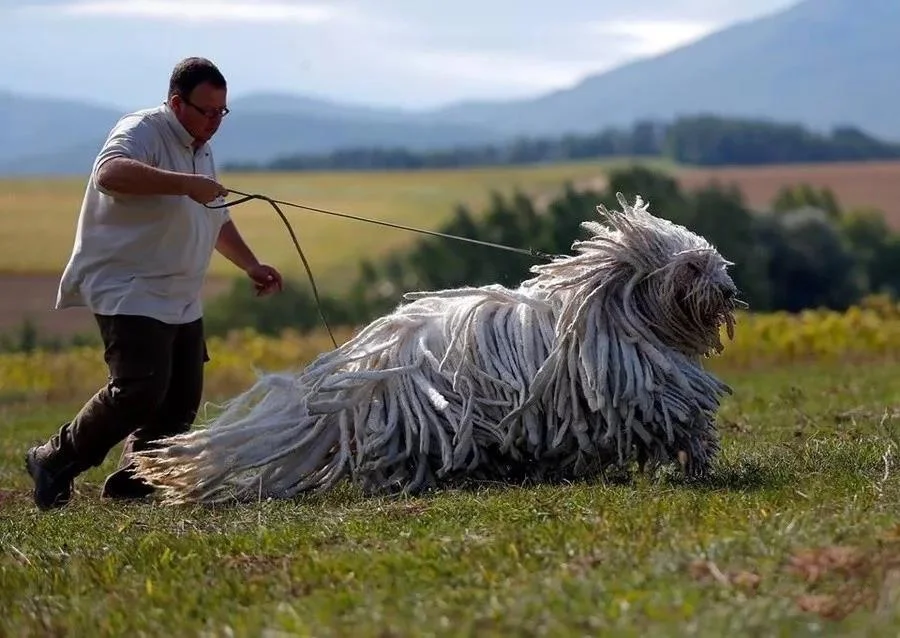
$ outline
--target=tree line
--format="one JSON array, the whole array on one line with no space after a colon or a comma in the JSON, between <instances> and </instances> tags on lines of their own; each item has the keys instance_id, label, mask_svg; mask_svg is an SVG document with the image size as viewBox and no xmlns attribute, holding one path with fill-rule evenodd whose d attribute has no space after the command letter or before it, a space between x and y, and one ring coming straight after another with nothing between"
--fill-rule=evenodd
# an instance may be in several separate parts
<instances>
[{"instance_id":1,"label":"tree line","mask_svg":"<svg viewBox=\"0 0 900 638\"><path fill-rule=\"evenodd\" d=\"M900 294L900 236L889 229L879 210L843 208L831 192L800 185L783 189L766 212L751 211L737 187L714 184L688 192L667 174L638 166L612 172L605 190L577 190L570 186L541 210L534 200L517 191L507 196L494 193L486 209L477 214L465 206L458 206L453 217L438 231L464 237L558 254L570 252L572 241L583 236L580 222L596 218L597 203L617 208L615 193L620 190L629 199L640 193L656 215L666 217L708 238L734 265L730 271L752 311L798 311L809 308L845 309L870 294ZM529 267L539 262L531 256L435 237L426 237L380 260L362 260L349 288L337 295L322 291L323 312L331 326L359 326L394 308L405 291L500 283L512 287L530 276ZM250 327L270 335L287 328L302 331L321 329L321 322L308 281L287 282L284 293L261 300L252 296L245 281L240 279L229 292L207 304L207 327L212 334L222 334L233 328Z\"/></svg>"},{"instance_id":2,"label":"tree line","mask_svg":"<svg viewBox=\"0 0 900 638\"><path fill-rule=\"evenodd\" d=\"M417 170L529 164L623 157L643 158L656 157L699 166L744 165L841 161L900 159L900 145L877 139L854 127L839 127L827 134L812 132L800 125L760 120L700 115L680 118L670 123L642 121L629 128L609 128L590 135L570 135L540 138L522 137L505 144L490 144L418 152L403 148L366 147L348 148L325 154L291 154L263 163L229 163L224 168L235 171L390 170Z\"/></svg>"}]
</instances>

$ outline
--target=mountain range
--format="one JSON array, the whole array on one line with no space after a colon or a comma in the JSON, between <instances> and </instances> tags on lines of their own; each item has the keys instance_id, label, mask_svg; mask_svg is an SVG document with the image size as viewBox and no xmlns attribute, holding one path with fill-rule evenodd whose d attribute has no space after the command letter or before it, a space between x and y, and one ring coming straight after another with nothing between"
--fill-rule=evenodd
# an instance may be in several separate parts
<instances>
[{"instance_id":1,"label":"mountain range","mask_svg":"<svg viewBox=\"0 0 900 638\"><path fill-rule=\"evenodd\" d=\"M340 148L383 146L422 150L508 141L518 136L544 136L595 132L610 126L629 126L642 119L669 121L680 116L703 114L758 118L801 124L818 131L848 124L887 140L900 140L900 121L895 112L900 86L893 62L900 57L900 3L896 0L804 0L786 10L725 28L687 46L589 77L571 87L534 98L494 102L462 102L422 112L344 104L296 95L264 94L247 95L231 102L233 112L216 137L215 145L218 162L264 162L289 153L326 153ZM89 170L93 157L120 112L108 106L0 93L0 173L82 173Z\"/></svg>"}]
</instances>

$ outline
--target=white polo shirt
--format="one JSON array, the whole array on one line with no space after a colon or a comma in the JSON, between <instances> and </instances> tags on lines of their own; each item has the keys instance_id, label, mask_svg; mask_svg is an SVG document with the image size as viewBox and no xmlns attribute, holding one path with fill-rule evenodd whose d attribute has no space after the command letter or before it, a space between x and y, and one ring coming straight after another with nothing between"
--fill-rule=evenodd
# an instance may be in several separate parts
<instances>
[{"instance_id":1,"label":"white polo shirt","mask_svg":"<svg viewBox=\"0 0 900 638\"><path fill-rule=\"evenodd\" d=\"M94 314L133 314L147 316L172 324L186 323L202 317L201 291L220 228L231 218L227 208L209 209L186 196L133 196L108 192L97 185L97 171L104 162L116 157L128 157L165 170L216 176L212 150L206 143L194 152L191 136L167 105L126 114L115 125L95 161L85 192L77 226L72 254L62 276L57 296L56 309L85 305Z\"/></svg>"}]
</instances>

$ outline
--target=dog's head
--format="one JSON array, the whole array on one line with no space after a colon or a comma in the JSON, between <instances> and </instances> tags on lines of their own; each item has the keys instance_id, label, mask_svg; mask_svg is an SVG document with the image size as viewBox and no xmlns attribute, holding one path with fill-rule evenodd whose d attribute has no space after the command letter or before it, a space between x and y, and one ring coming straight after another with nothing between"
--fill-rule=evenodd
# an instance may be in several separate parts
<instances>
[{"instance_id":1,"label":"dog's head","mask_svg":"<svg viewBox=\"0 0 900 638\"><path fill-rule=\"evenodd\" d=\"M623 307L632 309L662 343L687 355L703 355L722 352L721 329L724 325L729 339L734 337L735 310L747 305L738 298L739 292L727 269L731 265L709 241L684 227L651 214L639 195L632 207L619 192L617 198L623 210L612 212L601 206L597 210L608 218L614 230L605 233L617 246L614 256L623 272L628 273L630 283L621 289ZM597 223L585 224L596 233L603 233Z\"/></svg>"},{"instance_id":2,"label":"dog's head","mask_svg":"<svg viewBox=\"0 0 900 638\"><path fill-rule=\"evenodd\" d=\"M682 226L651 214L639 195L631 206L620 192L616 194L622 211L612 211L601 205L596 209L607 222L591 221L581 225L591 233L591 238L573 243L573 249L579 254L551 265L536 266L533 270L551 278L543 284L558 290L577 290L575 303L583 303L589 296L604 306L604 317L618 319L627 333L639 337L651 333L657 341L688 356L705 355L722 351L720 328L725 325L729 340L734 336L735 310L747 305L738 299L738 290L727 269L731 264L704 238Z\"/></svg>"},{"instance_id":3,"label":"dog's head","mask_svg":"<svg viewBox=\"0 0 900 638\"><path fill-rule=\"evenodd\" d=\"M734 338L735 311L747 305L738 298L738 290L727 270L730 264L713 248L696 248L672 255L670 264L648 275L644 283L647 298L660 308L661 313L653 328L662 341L686 354L702 355L722 351L721 327L725 326L729 341Z\"/></svg>"}]
</instances>

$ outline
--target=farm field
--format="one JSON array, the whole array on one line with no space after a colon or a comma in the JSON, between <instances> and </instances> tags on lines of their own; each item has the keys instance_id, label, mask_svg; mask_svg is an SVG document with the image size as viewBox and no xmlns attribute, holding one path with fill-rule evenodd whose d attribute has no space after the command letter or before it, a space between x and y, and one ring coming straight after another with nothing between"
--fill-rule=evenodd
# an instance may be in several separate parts
<instances>
[{"instance_id":1,"label":"farm field","mask_svg":"<svg viewBox=\"0 0 900 638\"><path fill-rule=\"evenodd\" d=\"M258 192L307 205L430 230L452 215L456 204L466 203L478 214L492 191L507 193L518 188L541 199L553 195L568 181L580 187L603 188L605 172L626 160L564 163L540 166L410 172L258 173L224 174L222 181L243 192ZM43 334L65 336L94 331L92 317L79 309L56 313L52 309L59 277L68 257L84 185L82 178L0 180L0 334L15 330L26 317L32 319ZM655 167L669 170L686 189L696 188L712 180L738 184L751 206L766 207L782 185L804 183L832 189L845 206L875 206L884 210L891 225L900 229L900 162L882 162L725 168L677 167L664 162L648 162ZM356 265L363 257L377 258L415 240L416 235L400 230L294 209L286 210L319 285L326 289L344 285L356 275ZM282 268L289 277L307 277L284 225L268 205L253 200L232 211L242 231L262 258ZM215 254L205 295L212 298L228 285L228 278L237 274L231 264Z\"/></svg>"},{"instance_id":2,"label":"farm field","mask_svg":"<svg viewBox=\"0 0 900 638\"><path fill-rule=\"evenodd\" d=\"M736 184L744 194L747 204L753 207L762 208L769 206L782 186L806 183L816 188L827 188L832 190L840 203L846 208L863 207L874 207L883 211L888 224L892 229L900 229L900 161L872 161L868 162L839 162L827 164L807 164L712 168L678 167L675 172L681 186L689 191L713 180Z\"/></svg>"},{"instance_id":3,"label":"farm field","mask_svg":"<svg viewBox=\"0 0 900 638\"><path fill-rule=\"evenodd\" d=\"M478 214L492 191L509 193L516 188L535 195L553 194L567 181L602 187L604 171L618 162L587 162L547 166L388 173L266 173L224 174L221 178L226 186L320 208L430 230L452 215L458 203L470 204ZM45 334L66 335L94 331L91 315L76 308L59 313L53 310L59 278L69 256L84 187L83 178L0 180L0 334L14 329L29 316ZM321 288L341 286L356 276L359 259L376 258L416 239L414 233L291 208L284 209ZM281 268L286 276L306 279L305 271L282 221L268 204L252 200L231 211L244 237L261 258ZM206 295L212 297L228 285L228 278L241 274L227 261L216 253L211 266Z\"/></svg>"},{"instance_id":4,"label":"farm field","mask_svg":"<svg viewBox=\"0 0 900 638\"><path fill-rule=\"evenodd\" d=\"M346 486L325 496L233 507L165 507L151 501L113 506L97 500L102 479L115 463L119 450L77 482L77 496L69 508L43 514L33 508L21 459L27 445L50 434L103 378L100 350L0 356L0 605L0 635L437 635L725 635L895 635L900 609L900 422L900 362L900 308L886 305L847 312L741 317L735 342L711 364L735 390L720 412L724 451L713 478L688 485L673 475L539 487L487 485L399 500L366 498ZM266 338L245 334L211 342L209 399L224 398L248 385L252 366L270 370L305 363L327 345L327 336Z\"/></svg>"},{"instance_id":5,"label":"farm field","mask_svg":"<svg viewBox=\"0 0 900 638\"><path fill-rule=\"evenodd\" d=\"M221 176L223 185L245 192L261 193L284 200L388 222L433 229L452 214L457 204L469 204L477 214L492 190L508 193L517 188L535 195L555 192L568 180L581 183L603 176L613 162L584 162L540 166L409 172L368 172L226 173ZM56 273L63 268L68 258L84 187L83 178L9 180L0 184L0 273ZM295 209L285 210L312 265L325 281L339 281L358 258L383 255L415 238L401 230ZM306 276L283 224L268 204L253 200L232 209L233 216L247 240L262 256L296 276ZM233 275L233 267L218 255L211 269L211 275Z\"/></svg>"},{"instance_id":6,"label":"farm field","mask_svg":"<svg viewBox=\"0 0 900 638\"><path fill-rule=\"evenodd\" d=\"M507 193L518 188L541 199L551 196L568 181L582 187L603 188L605 172L627 160L564 163L539 166L410 172L258 173L223 174L223 183L243 192L258 192L312 206L425 229L437 228L463 202L478 214L492 191ZM79 310L52 311L59 277L69 254L84 185L80 178L0 180L0 334L16 329L26 317L33 319L43 334L64 336L94 330L91 316ZM892 226L900 229L900 162L884 162L704 169L674 166L664 162L648 162L655 167L669 170L687 188L695 188L714 179L739 185L751 205L765 207L782 185L804 182L832 188L843 205L872 205L884 209ZM287 213L321 288L341 287L356 276L356 265L361 258L378 258L417 239L410 232L289 208ZM307 278L284 225L268 205L254 200L234 209L233 214L246 238L263 259L281 267L288 277ZM236 271L225 259L214 255L206 294L209 298L222 291Z\"/></svg>"}]
</instances>

